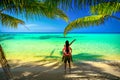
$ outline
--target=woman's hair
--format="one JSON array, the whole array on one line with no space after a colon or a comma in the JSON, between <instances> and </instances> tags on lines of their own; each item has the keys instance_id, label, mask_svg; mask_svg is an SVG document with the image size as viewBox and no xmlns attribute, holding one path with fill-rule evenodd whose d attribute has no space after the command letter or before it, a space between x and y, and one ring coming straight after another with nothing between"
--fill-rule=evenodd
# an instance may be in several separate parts
<instances>
[{"instance_id":1,"label":"woman's hair","mask_svg":"<svg viewBox=\"0 0 120 80\"><path fill-rule=\"evenodd\" d=\"M69 41L67 39L65 43L66 45L66 51L68 55L69 52Z\"/></svg>"}]
</instances>

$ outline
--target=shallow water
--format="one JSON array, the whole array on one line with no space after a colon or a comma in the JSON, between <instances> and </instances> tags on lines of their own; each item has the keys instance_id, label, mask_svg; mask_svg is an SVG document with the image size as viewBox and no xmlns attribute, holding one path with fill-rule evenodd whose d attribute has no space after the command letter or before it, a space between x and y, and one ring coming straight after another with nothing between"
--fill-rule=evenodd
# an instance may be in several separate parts
<instances>
[{"instance_id":1,"label":"shallow water","mask_svg":"<svg viewBox=\"0 0 120 80\"><path fill-rule=\"evenodd\" d=\"M33 57L46 56L52 58L61 58L61 51L64 45L64 42L67 40L71 41L70 42L75 39L77 40L71 45L71 46L73 50L73 52L72 52L74 60L83 60L87 61L94 60L120 60L120 34L84 34L74 33L68 34L65 38L64 35L61 33L51 33L53 34L43 33L24 33L20 34L22 33L1 33L0 36L0 44L1 44L8 59L15 58L19 58L19 59L24 56L25 57Z\"/></svg>"}]
</instances>

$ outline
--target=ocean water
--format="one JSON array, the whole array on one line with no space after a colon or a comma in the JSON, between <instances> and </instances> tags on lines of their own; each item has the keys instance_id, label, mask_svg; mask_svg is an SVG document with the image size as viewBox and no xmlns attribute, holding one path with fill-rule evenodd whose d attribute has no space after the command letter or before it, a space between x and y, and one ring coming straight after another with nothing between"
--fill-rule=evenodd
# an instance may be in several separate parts
<instances>
[{"instance_id":1,"label":"ocean water","mask_svg":"<svg viewBox=\"0 0 120 80\"><path fill-rule=\"evenodd\" d=\"M63 52L61 52L66 40L70 40L68 41L70 42L75 39L77 40L71 45L72 49L72 53L74 61L75 60L91 61L100 60L120 60L120 34L88 34L72 33L68 34L65 38L63 34L64 33L1 33L0 36L0 43L2 46L5 54L8 59L22 59L22 60L27 58L31 59L32 56L32 59L39 59L39 57L50 58L57 59L61 59L62 53Z\"/></svg>"}]
</instances>

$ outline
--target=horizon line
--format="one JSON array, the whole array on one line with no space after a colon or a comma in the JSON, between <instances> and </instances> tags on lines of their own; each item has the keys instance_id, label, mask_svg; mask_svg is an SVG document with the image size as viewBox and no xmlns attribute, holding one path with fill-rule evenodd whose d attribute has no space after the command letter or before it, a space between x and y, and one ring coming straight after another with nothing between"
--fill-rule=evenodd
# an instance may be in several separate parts
<instances>
[{"instance_id":1,"label":"horizon line","mask_svg":"<svg viewBox=\"0 0 120 80\"><path fill-rule=\"evenodd\" d=\"M107 34L111 34L109 33L115 34L120 33L120 32L69 32L66 34L73 33L87 33L85 34L90 33L95 33L96 34L97 33L102 34L106 33ZM1 33L63 33L64 35L64 32L0 32Z\"/></svg>"}]
</instances>

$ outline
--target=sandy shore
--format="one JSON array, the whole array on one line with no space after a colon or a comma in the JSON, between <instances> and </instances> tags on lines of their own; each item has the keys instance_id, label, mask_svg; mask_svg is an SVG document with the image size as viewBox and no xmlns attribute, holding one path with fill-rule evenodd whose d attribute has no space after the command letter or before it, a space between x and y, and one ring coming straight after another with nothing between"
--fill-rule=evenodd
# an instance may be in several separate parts
<instances>
[{"instance_id":1,"label":"sandy shore","mask_svg":"<svg viewBox=\"0 0 120 80\"><path fill-rule=\"evenodd\" d=\"M120 62L101 62L85 61L81 61L73 62L72 65L72 69L70 73L69 70L65 73L64 70L64 66L62 62L58 60L57 61L53 60L42 60L27 62L21 62L16 60L14 61L9 60L9 64L11 65L11 72L13 73L15 80L120 80ZM0 68L0 80L6 80L5 78L5 74L3 72L2 68Z\"/></svg>"}]
</instances>

